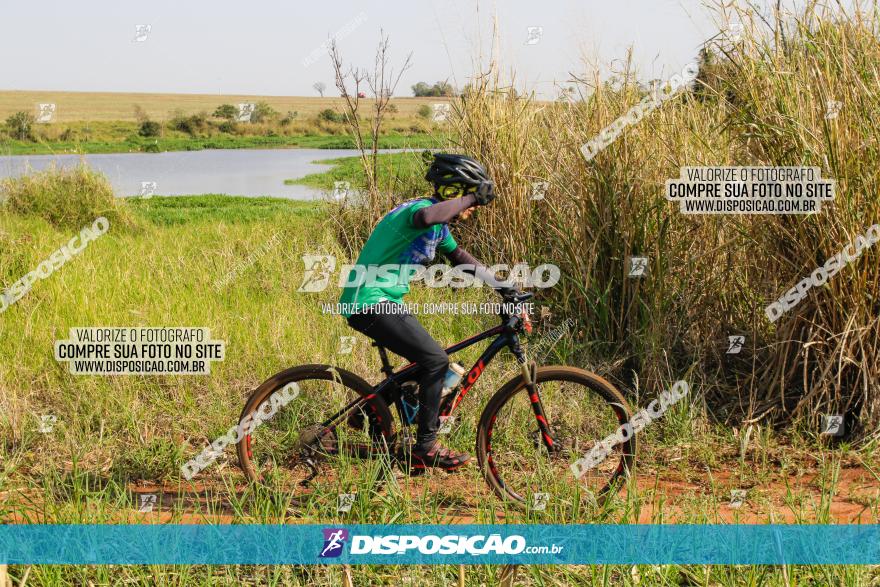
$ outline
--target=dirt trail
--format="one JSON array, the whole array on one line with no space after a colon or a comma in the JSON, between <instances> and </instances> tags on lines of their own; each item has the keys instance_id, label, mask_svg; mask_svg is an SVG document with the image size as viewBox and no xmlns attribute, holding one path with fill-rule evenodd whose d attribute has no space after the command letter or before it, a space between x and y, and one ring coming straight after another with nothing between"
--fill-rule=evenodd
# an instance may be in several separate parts
<instances>
[{"instance_id":1,"label":"dirt trail","mask_svg":"<svg viewBox=\"0 0 880 587\"><path fill-rule=\"evenodd\" d=\"M749 486L741 482L733 467L700 471L696 468L685 468L687 475L668 469L660 472L642 471L635 480L640 506L637 517L638 523L804 523L829 521L837 524L878 523L880 519L880 480L870 468L856 463L841 467L832 493L826 488L823 494L822 485L828 483L815 467L800 467L796 476L770 475L766 481ZM218 481L177 485L131 484L128 488L133 495L133 509L113 511L109 521L116 523L232 523L241 520L230 502L223 498L231 489ZM491 499L489 489L484 485L475 487L475 476L435 473L408 481L403 487L417 501L425 491L461 496L459 504L446 508L442 519L448 523L473 523L477 521L476 501ZM14 523L53 522L41 513L39 495L18 493L30 503L26 514L7 515L3 521ZM300 518L295 507L290 507L286 521L290 523L303 523L311 521ZM741 505L731 502L731 490L746 490ZM146 497L149 512L136 511L143 496L156 495L155 503ZM237 495L245 493L246 484L233 487ZM628 497L626 488L620 496Z\"/></svg>"}]
</instances>

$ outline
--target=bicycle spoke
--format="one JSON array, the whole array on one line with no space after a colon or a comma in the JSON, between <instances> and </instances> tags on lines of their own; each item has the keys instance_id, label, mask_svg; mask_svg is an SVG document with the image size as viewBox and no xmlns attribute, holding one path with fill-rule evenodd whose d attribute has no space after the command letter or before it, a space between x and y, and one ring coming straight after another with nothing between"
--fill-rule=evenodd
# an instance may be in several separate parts
<instances>
[{"instance_id":1,"label":"bicycle spoke","mask_svg":"<svg viewBox=\"0 0 880 587\"><path fill-rule=\"evenodd\" d=\"M611 480L619 475L626 446L620 445L603 461L592 467L578 480L570 466L590 451L595 443L614 433L620 424L619 416L609 401L582 382L562 380L538 381L538 391L543 409L543 415L552 443L549 448L534 412L528 392L524 389L512 394L496 411L487 443L490 476L495 478L505 495L530 505L538 498L570 507L596 502Z\"/></svg>"},{"instance_id":2,"label":"bicycle spoke","mask_svg":"<svg viewBox=\"0 0 880 587\"><path fill-rule=\"evenodd\" d=\"M297 381L298 395L253 430L244 448L239 451L246 472L252 479L279 490L301 492L305 490L317 492L328 491L336 492L345 485L356 485L359 478L365 476L373 477L381 459L388 454L381 426L377 425L375 402L367 404L356 402L362 396L338 379L305 378ZM385 408L384 419L389 420L383 426L390 426L390 416ZM354 406L353 410L345 411L347 406ZM361 418L349 418L354 413ZM327 427L324 422L333 422Z\"/></svg>"}]
</instances>

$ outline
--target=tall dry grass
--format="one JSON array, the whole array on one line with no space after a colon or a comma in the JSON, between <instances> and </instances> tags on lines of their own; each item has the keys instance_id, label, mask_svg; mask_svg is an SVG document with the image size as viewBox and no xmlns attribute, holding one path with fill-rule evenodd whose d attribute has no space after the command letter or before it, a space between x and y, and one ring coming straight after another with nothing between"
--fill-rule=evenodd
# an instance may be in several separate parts
<instances>
[{"instance_id":1,"label":"tall dry grass","mask_svg":"<svg viewBox=\"0 0 880 587\"><path fill-rule=\"evenodd\" d=\"M480 211L478 224L464 240L489 260L559 264L564 278L550 294L558 312L577 319L586 363L602 362L621 386L652 392L683 374L704 384L707 411L722 421L797 420L814 428L820 414L848 413L852 432L875 434L880 420L880 286L880 251L869 250L772 325L763 314L766 306L880 219L878 133L880 119L878 18L875 12L828 10L814 3L802 13L766 23L745 10L737 16L745 25L741 41L710 44L697 56L702 68L695 84L625 131L613 144L587 163L578 148L638 102L647 91L633 82L613 91L594 74L575 78L578 101L549 103L514 94L492 71L477 80L455 104L454 127L460 143L456 148L485 162L500 189L498 204ZM815 215L686 216L664 198L664 181L678 177L680 166L816 166L837 182L836 199ZM651 258L648 278L627 279L624 260L632 254ZM746 348L738 355L726 355L729 334L746 334ZM550 183L544 200L531 201L532 185L539 180ZM843 103L838 118L825 118L828 99Z\"/></svg>"}]
</instances>

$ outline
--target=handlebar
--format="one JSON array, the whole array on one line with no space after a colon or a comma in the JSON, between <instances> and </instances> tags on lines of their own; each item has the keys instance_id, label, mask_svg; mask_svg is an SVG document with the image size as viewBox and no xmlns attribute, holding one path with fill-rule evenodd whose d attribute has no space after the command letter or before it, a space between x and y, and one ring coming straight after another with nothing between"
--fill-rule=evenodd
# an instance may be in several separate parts
<instances>
[{"instance_id":1,"label":"handlebar","mask_svg":"<svg viewBox=\"0 0 880 587\"><path fill-rule=\"evenodd\" d=\"M502 308L500 314L501 319L505 326L510 329L518 332L524 329L531 334L531 324L528 320L524 320L522 316L522 309L516 309L524 302L534 297L534 293L530 292L514 291L502 293ZM513 304L513 308L506 307ZM507 309L514 310L508 313Z\"/></svg>"},{"instance_id":2,"label":"handlebar","mask_svg":"<svg viewBox=\"0 0 880 587\"><path fill-rule=\"evenodd\" d=\"M514 290L510 292L502 294L502 298L505 303L511 303L518 304L523 302L534 297L534 292L523 292Z\"/></svg>"}]
</instances>

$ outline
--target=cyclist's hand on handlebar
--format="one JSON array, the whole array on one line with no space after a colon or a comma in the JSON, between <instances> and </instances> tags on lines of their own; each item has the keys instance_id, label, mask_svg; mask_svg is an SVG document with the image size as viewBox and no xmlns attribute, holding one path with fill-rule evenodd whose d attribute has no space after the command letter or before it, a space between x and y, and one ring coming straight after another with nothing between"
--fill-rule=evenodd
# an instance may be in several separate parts
<instances>
[{"instance_id":1,"label":"cyclist's hand on handlebar","mask_svg":"<svg viewBox=\"0 0 880 587\"><path fill-rule=\"evenodd\" d=\"M474 194L475 199L477 204L481 206L488 205L496 196L494 188L494 182L490 181L483 181Z\"/></svg>"},{"instance_id":2,"label":"cyclist's hand on handlebar","mask_svg":"<svg viewBox=\"0 0 880 587\"><path fill-rule=\"evenodd\" d=\"M506 302L511 303L515 302L522 305L524 301L533 296L530 294L526 294L515 287L503 287L498 290L499 293ZM517 315L522 321L522 325L526 332L531 333L532 331L532 324L528 313L524 306L520 306L520 310Z\"/></svg>"}]
</instances>

